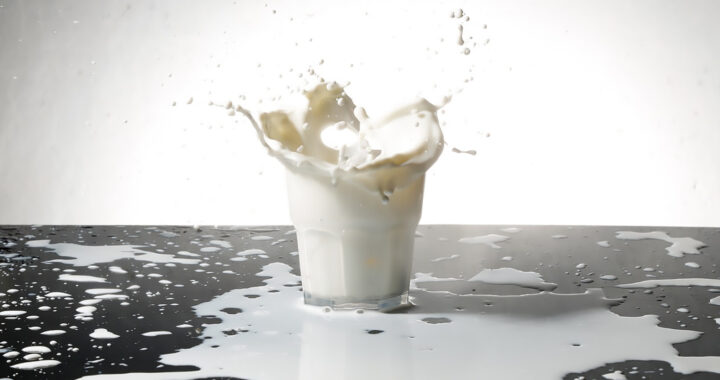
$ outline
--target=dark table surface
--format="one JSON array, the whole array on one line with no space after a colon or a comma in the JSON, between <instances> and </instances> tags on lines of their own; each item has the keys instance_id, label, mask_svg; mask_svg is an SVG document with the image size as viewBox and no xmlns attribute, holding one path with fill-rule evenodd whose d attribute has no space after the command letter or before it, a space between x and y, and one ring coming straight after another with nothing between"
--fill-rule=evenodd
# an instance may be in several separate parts
<instances>
[{"instance_id":1,"label":"dark table surface","mask_svg":"<svg viewBox=\"0 0 720 380\"><path fill-rule=\"evenodd\" d=\"M720 379L720 343L720 306L709 302L720 294L720 285L698 286L618 287L647 280L694 278L719 280L720 228L545 226L476 226L431 225L418 227L413 272L418 274L411 291L416 307L394 314L344 312L301 306L297 247L292 227L225 228L161 226L0 226L0 356L0 378L74 378L104 374L131 374L127 378L438 378L464 378L669 379ZM618 231L662 231L672 238L691 238L704 243L697 254L668 255L669 242L657 239L632 240L618 239ZM514 268L514 281L478 280L480 272L501 268ZM697 373L672 363L674 357L696 357ZM48 367L22 370L22 364L42 360ZM517 278L529 278L530 285L517 286ZM557 284L536 286L532 282Z\"/></svg>"}]
</instances>

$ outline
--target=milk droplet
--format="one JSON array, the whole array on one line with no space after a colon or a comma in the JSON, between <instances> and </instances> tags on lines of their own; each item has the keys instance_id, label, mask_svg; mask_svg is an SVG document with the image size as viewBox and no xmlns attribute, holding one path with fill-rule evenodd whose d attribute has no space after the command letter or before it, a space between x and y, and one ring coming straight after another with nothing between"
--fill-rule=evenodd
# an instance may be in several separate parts
<instances>
[{"instance_id":1,"label":"milk droplet","mask_svg":"<svg viewBox=\"0 0 720 380\"><path fill-rule=\"evenodd\" d=\"M58 365L62 362L55 360L37 360L39 361L25 362L17 364L11 366L11 368L21 370L33 370L53 367Z\"/></svg>"},{"instance_id":2,"label":"milk droplet","mask_svg":"<svg viewBox=\"0 0 720 380\"><path fill-rule=\"evenodd\" d=\"M26 346L28 347L24 347L21 351L27 353L41 354L50 353L51 351L48 347L42 346Z\"/></svg>"},{"instance_id":3,"label":"milk droplet","mask_svg":"<svg viewBox=\"0 0 720 380\"><path fill-rule=\"evenodd\" d=\"M605 379L612 380L627 380L625 376L622 372L618 370L611 373L604 374L601 376Z\"/></svg>"},{"instance_id":4,"label":"milk droplet","mask_svg":"<svg viewBox=\"0 0 720 380\"><path fill-rule=\"evenodd\" d=\"M477 151L475 150L462 150L455 147L453 147L451 152L463 154L473 155L473 156L477 154Z\"/></svg>"},{"instance_id":5,"label":"milk droplet","mask_svg":"<svg viewBox=\"0 0 720 380\"><path fill-rule=\"evenodd\" d=\"M119 337L119 335L117 335L111 332L104 328L98 328L88 335L94 339L115 339Z\"/></svg>"},{"instance_id":6,"label":"milk droplet","mask_svg":"<svg viewBox=\"0 0 720 380\"><path fill-rule=\"evenodd\" d=\"M621 288L653 288L661 286L680 286L684 287L688 286L711 287L715 287L720 286L720 279L702 278L680 278L676 279L667 279L649 280L632 283L616 285Z\"/></svg>"},{"instance_id":7,"label":"milk droplet","mask_svg":"<svg viewBox=\"0 0 720 380\"><path fill-rule=\"evenodd\" d=\"M557 284L545 282L539 273L522 271L512 268L499 268L497 269L485 269L480 272L467 281L471 282L475 281L489 284L508 285L513 285L545 291L556 289Z\"/></svg>"},{"instance_id":8,"label":"milk droplet","mask_svg":"<svg viewBox=\"0 0 720 380\"><path fill-rule=\"evenodd\" d=\"M41 355L39 354L28 354L24 356L23 355L23 359L27 361L31 361L36 360L41 358Z\"/></svg>"}]
</instances>

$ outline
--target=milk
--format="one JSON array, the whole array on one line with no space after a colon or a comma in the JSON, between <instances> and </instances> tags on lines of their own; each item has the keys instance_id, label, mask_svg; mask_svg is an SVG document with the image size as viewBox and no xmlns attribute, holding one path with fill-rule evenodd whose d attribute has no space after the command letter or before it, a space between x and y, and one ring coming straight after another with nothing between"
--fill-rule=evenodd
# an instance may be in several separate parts
<instances>
[{"instance_id":1,"label":"milk","mask_svg":"<svg viewBox=\"0 0 720 380\"><path fill-rule=\"evenodd\" d=\"M385 205L378 195L347 181L340 181L335 185L322 178L305 176L288 170L288 188L291 218L296 227L298 242L301 273L306 303L318 305L350 306L387 308L407 303L407 292L410 279L415 229L420 218L423 192L424 176L420 176L411 184L396 191Z\"/></svg>"},{"instance_id":2,"label":"milk","mask_svg":"<svg viewBox=\"0 0 720 380\"><path fill-rule=\"evenodd\" d=\"M443 140L436 114L438 107L422 99L398 108L383 118L371 119L363 108L357 107L340 86L334 83L321 83L286 109L263 112L256 117L241 107L236 110L248 116L269 153L280 160L287 169L287 181L291 219L296 227L305 302L309 304L345 308L361 308L387 310L406 305L411 272L414 235L421 213L425 173L442 152Z\"/></svg>"}]
</instances>

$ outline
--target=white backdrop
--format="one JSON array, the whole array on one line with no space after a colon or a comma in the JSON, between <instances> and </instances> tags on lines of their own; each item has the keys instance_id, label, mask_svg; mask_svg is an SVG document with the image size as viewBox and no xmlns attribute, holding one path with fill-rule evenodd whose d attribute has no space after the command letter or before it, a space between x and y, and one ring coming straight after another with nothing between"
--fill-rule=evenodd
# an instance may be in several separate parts
<instances>
[{"instance_id":1,"label":"white backdrop","mask_svg":"<svg viewBox=\"0 0 720 380\"><path fill-rule=\"evenodd\" d=\"M436 98L450 90L463 89L441 114L448 147L428 176L422 223L684 225L720 226L720 1L486 1L367 3L358 2L170 1L76 1L38 2L0 0L0 223L91 224L289 224L282 166L264 154L247 122L207 104L245 97L247 107L259 107L258 99L283 93L283 86L300 84L309 67L327 79L351 82L347 92L371 112L419 94ZM471 18L463 22L466 46L456 45L459 20L449 15L459 7ZM454 153L451 148L477 150L477 155Z\"/></svg>"}]
</instances>

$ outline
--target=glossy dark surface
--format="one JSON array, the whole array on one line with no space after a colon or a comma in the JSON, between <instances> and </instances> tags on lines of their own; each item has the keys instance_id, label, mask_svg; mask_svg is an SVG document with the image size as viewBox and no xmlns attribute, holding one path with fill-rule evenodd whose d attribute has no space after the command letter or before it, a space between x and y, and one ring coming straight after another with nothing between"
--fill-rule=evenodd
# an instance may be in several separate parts
<instances>
[{"instance_id":1,"label":"glossy dark surface","mask_svg":"<svg viewBox=\"0 0 720 380\"><path fill-rule=\"evenodd\" d=\"M0 226L0 310L28 309L28 314L15 318L0 318L0 354L32 345L52 345L52 356L42 358L62 361L60 365L42 370L18 371L9 366L23 361L20 356L0 362L0 378L72 378L101 373L188 371L194 367L169 367L157 362L160 355L199 344L203 324L217 323L215 316L196 316L192 307L233 289L262 285L262 279L255 275L266 263L287 262L299 275L296 241L291 227L217 228L118 226ZM625 299L611 310L622 316L659 315L662 327L703 331L699 339L675 345L681 356L720 356L720 329L714 318L720 318L720 306L710 305L708 300L718 295L706 287L660 287L649 290L616 288L617 284L660 278L701 277L717 279L720 260L720 228L569 227L561 226L520 226L517 232L502 232L507 226L419 226L416 241L414 272L432 272L435 277L470 278L481 268L509 267L541 273L545 281L557 283L557 293L582 293L588 288L603 288L607 297ZM182 251L198 252L212 240L227 241L232 247L202 253L199 264L168 266L128 258L81 268L68 263L46 261L60 258L49 249L28 247L26 241L49 239L53 243L74 243L88 246L128 244L142 246L143 250L173 254ZM615 370L622 370L629 379L715 379L720 375L707 373L677 375L667 363L651 361L612 363L585 373L569 374L565 378L595 379ZM616 239L616 232L624 230L639 232L661 230L674 237L691 237L707 244L701 254L675 258L664 253L668 243L655 240L626 241ZM75 320L77 301L88 297L84 289L113 286L124 288L131 284L140 285L137 291L125 292L131 301L124 305L116 301L99 303L91 321ZM536 292L519 286L437 282L424 284L424 288L449 290L457 294L520 294ZM112 278L112 284L94 284L58 281L58 273L84 274ZM482 244L461 244L459 238L499 233L510 238L495 248ZM90 339L89 334L99 327L123 332L119 338L109 342ZM237 251L258 247L267 252L267 257L253 256L244 262L231 261ZM72 294L73 300L36 299L50 290ZM172 336L142 337L141 331L171 330ZM68 332L59 336L44 336L39 332L61 327ZM129 273L108 276L109 267L119 265ZM616 275L618 280L602 280L600 275ZM699 264L699 268L690 268L684 264L690 261ZM35 311L41 305L51 306L49 311ZM180 324L194 325L189 329L177 329ZM267 240L253 240L252 236L268 236ZM609 247L598 246L598 241L608 241ZM679 313L677 308L688 308L691 313ZM432 260L458 254L450 260ZM40 315L38 319L25 319L30 314ZM157 278L167 279L170 283L160 284ZM587 264L586 268L576 269L578 263ZM163 277L148 277L151 272Z\"/></svg>"}]
</instances>

